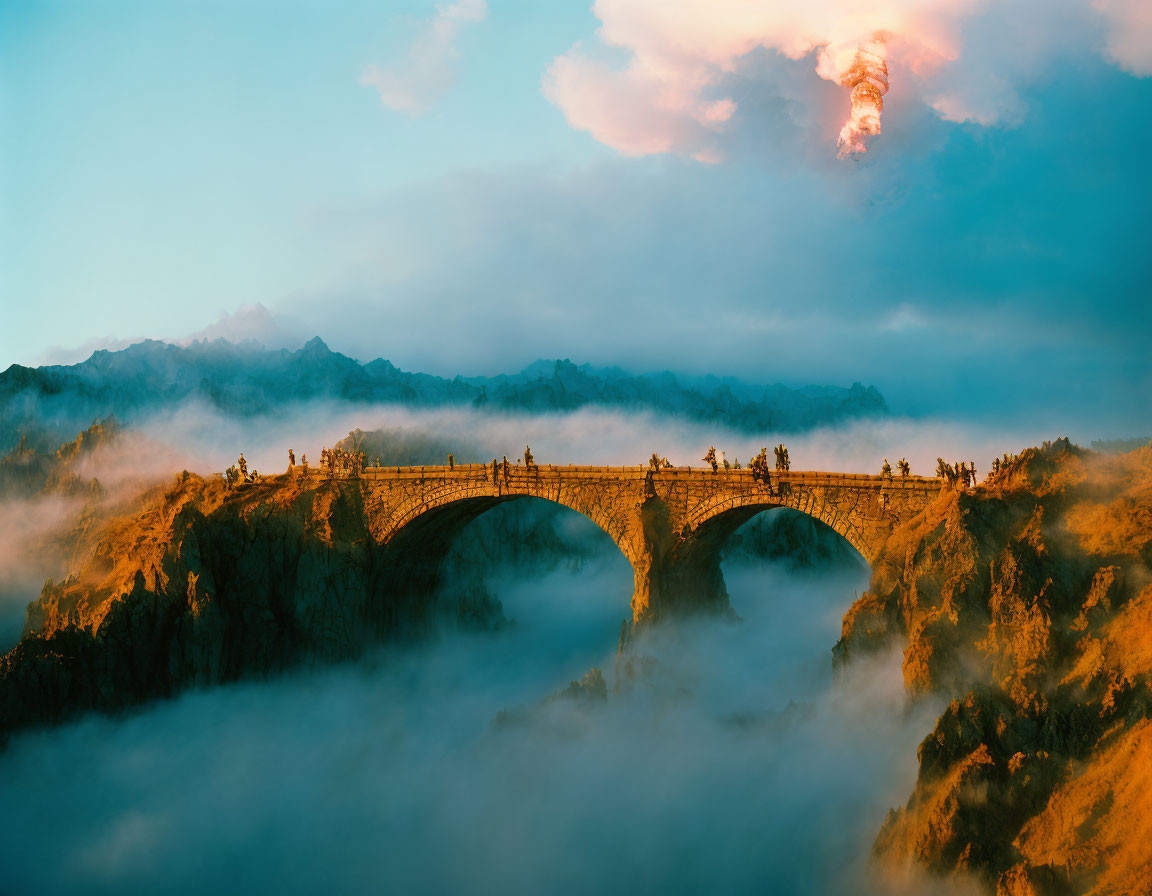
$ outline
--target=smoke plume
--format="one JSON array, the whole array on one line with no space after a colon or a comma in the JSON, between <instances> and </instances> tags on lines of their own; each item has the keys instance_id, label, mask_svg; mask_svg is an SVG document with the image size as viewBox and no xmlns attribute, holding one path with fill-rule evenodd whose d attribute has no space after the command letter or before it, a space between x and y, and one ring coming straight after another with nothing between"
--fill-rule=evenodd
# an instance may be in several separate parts
<instances>
[{"instance_id":1,"label":"smoke plume","mask_svg":"<svg viewBox=\"0 0 1152 896\"><path fill-rule=\"evenodd\" d=\"M839 156L843 158L851 154L866 151L865 137L881 134L881 116L883 108L883 97L889 90L888 71L884 56L883 40L877 39L857 49L852 65L841 79L841 84L851 89L851 116L841 130L838 140Z\"/></svg>"}]
</instances>

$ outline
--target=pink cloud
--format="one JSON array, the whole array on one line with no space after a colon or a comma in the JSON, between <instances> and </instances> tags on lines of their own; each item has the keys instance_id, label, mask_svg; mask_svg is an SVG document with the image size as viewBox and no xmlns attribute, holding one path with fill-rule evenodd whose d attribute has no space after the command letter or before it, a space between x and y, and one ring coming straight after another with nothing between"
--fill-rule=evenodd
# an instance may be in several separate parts
<instances>
[{"instance_id":1,"label":"pink cloud","mask_svg":"<svg viewBox=\"0 0 1152 896\"><path fill-rule=\"evenodd\" d=\"M361 73L361 83L376 90L383 106L411 115L423 114L454 85L458 76L456 67L458 34L464 25L483 21L487 14L486 0L459 0L453 4L437 6L435 15L421 24L418 34L406 51L403 60L385 68L369 63Z\"/></svg>"},{"instance_id":2,"label":"pink cloud","mask_svg":"<svg viewBox=\"0 0 1152 896\"><path fill-rule=\"evenodd\" d=\"M919 96L944 119L989 125L1018 123L1024 114L1017 87L1036 65L1095 28L1108 31L1107 52L1118 63L1134 73L1152 73L1152 5L1146 0L1025 0L1000 5L987 0L787 0L595 0L599 43L626 55L624 66L611 66L579 45L555 59L544 77L543 92L565 114L571 124L627 155L671 153L713 161L724 153L722 137L739 113L735 100L724 93L729 78L753 50L764 49L796 61L814 53L816 75L839 84L862 46L881 38L889 65L904 82L893 88ZM991 14L1022 29L1015 44L993 29L974 29L970 23Z\"/></svg>"}]
</instances>

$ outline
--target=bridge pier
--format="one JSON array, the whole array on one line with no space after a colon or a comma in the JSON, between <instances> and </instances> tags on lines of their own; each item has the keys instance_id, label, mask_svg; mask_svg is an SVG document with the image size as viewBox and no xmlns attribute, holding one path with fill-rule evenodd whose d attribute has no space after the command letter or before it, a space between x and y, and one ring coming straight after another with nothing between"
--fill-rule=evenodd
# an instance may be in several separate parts
<instances>
[{"instance_id":1,"label":"bridge pier","mask_svg":"<svg viewBox=\"0 0 1152 896\"><path fill-rule=\"evenodd\" d=\"M639 508L638 543L628 554L633 566L635 582L632 603L633 624L649 623L674 616L699 612L726 613L732 609L720 566L721 548L728 535L759 510L734 513L726 525L705 525L695 532L678 531L676 516L661 497L652 494Z\"/></svg>"}]
</instances>

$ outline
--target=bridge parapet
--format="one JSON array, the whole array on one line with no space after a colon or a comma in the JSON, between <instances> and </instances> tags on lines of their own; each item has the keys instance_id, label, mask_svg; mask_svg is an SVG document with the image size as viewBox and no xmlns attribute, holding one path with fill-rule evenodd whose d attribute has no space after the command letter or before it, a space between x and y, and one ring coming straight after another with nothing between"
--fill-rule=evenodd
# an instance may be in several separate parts
<instances>
[{"instance_id":1,"label":"bridge parapet","mask_svg":"<svg viewBox=\"0 0 1152 896\"><path fill-rule=\"evenodd\" d=\"M537 478L558 476L599 479L612 478L616 479L697 480L702 483L756 483L751 471L746 469L713 471L707 468L675 467L653 471L644 466L536 465L509 464L507 471L499 460L495 466L500 476L528 480ZM943 484L941 479L915 476L899 477L814 471L770 471L769 481L799 485L939 491ZM435 478L464 480L491 475L492 463L474 464L366 467L360 474L361 478L376 480ZM309 472L324 472L318 468L312 467Z\"/></svg>"}]
</instances>

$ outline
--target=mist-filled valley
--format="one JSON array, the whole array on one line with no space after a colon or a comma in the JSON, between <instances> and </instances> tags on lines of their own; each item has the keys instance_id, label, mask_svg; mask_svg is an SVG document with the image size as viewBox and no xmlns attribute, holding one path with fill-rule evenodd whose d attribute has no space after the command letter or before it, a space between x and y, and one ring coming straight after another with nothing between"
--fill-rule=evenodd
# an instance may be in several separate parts
<instances>
[{"instance_id":1,"label":"mist-filled valley","mask_svg":"<svg viewBox=\"0 0 1152 896\"><path fill-rule=\"evenodd\" d=\"M804 896L1151 896L1152 858L1152 257L1148 250L1152 130L1152 0L981 3L961 0L628 0L225 3L60 0L1 4L0 251L0 895L79 894L773 894Z\"/></svg>"},{"instance_id":2,"label":"mist-filled valley","mask_svg":"<svg viewBox=\"0 0 1152 896\"><path fill-rule=\"evenodd\" d=\"M734 614L695 616L651 629L618 652L633 586L631 566L606 534L582 515L544 500L522 500L496 506L462 531L443 560L436 626L418 637L381 644L354 660L192 691L110 716L92 713L62 727L17 733L0 756L7 806L0 833L7 888L14 892L199 890L208 887L300 892L375 888L398 892L699 890L760 891L771 880L779 892L824 892L869 878L868 855L875 828L915 777L915 748L938 708L931 700L911 707L903 691L897 650L835 668L832 653L844 612L867 583L868 567L842 537L806 516L785 510L762 513L731 536L724 547L724 571ZM309 426L329 444L354 444L392 464L436 463L448 452L484 459L523 436L550 460L622 460L624 445L655 442L688 462L706 439L700 424L674 418L597 412L526 416L384 407L372 412L318 406L259 428L185 405L177 415L150 417L134 428L105 423L57 450L10 455L5 511L13 522L5 573L4 635L13 645L42 578L64 575L78 520L124 511L151 482L166 483L178 465L222 467L232 446L240 443L262 467L292 444L302 452ZM348 420L379 424L340 439ZM827 433L812 437L813 453L839 441Z\"/></svg>"},{"instance_id":3,"label":"mist-filled valley","mask_svg":"<svg viewBox=\"0 0 1152 896\"><path fill-rule=\"evenodd\" d=\"M1149 454L1141 437L1080 447L1033 428L875 414L753 433L733 420L591 401L570 409L312 399L249 415L199 398L104 419L57 441L51 428L9 434L0 467L0 681L0 780L7 810L0 819L0 858L5 892L308 891L475 892L983 893L1016 855L978 851L1011 838L1060 778L1051 768L1083 761L1082 691L1026 703L1035 717L991 716L999 675L1039 642L1054 652L1080 635L1034 638L1037 617L979 591L1022 567L1002 592L1025 605L1046 574L1066 586L1069 606L1038 618L1078 633L1110 631L1102 606L1138 606L1151 548L1138 535ZM719 603L647 618L620 520L650 503L667 507L678 479L732 502L753 495L744 523L717 541L723 589ZM1132 541L1106 547L1107 566L1083 558L1092 547L1035 548L1028 502L1063 492L1082 481L1093 501L1118 500L1121 511L1056 504L1061 533L1100 513L1098 529ZM779 466L758 483L747 467L761 449L779 442L803 477L849 476L847 515L879 528L873 544L818 500L782 491ZM464 476L469 492L392 548L385 495L416 481L423 502L425 464L431 476ZM612 514L561 491L515 492L539 474L562 484L569 462L616 488ZM321 448L363 455L369 470L321 468ZM1108 694L1104 709L1141 725L1141 697ZM1015 807L1007 833L989 825L989 806ZM221 476L245 452L250 474L237 484ZM420 564L395 566L388 552L421 554Z\"/></svg>"},{"instance_id":4,"label":"mist-filled valley","mask_svg":"<svg viewBox=\"0 0 1152 896\"><path fill-rule=\"evenodd\" d=\"M836 535L783 510L762 515L742 529L724 566L736 618L695 617L649 632L618 667L617 637L631 591L631 570L611 542L582 517L532 500L501 507L463 533L449 567L472 568L486 555L484 587L500 601L507 623L484 632L453 624L428 641L379 648L354 662L192 693L114 718L91 716L61 728L17 735L0 758L7 804L0 826L7 889L14 892L190 892L210 888L294 892L371 889L395 892L621 892L638 889L665 892L836 892L850 880L859 893L874 830L915 778L915 748L939 706L906 704L896 652L833 670L832 653L842 614L867 581L867 569ZM593 668L603 670L605 690L587 686L544 701ZM493 549L493 537L523 536L525 550ZM561 534L566 547L555 555L542 532ZM787 552L806 547L799 563Z\"/></svg>"}]
</instances>

